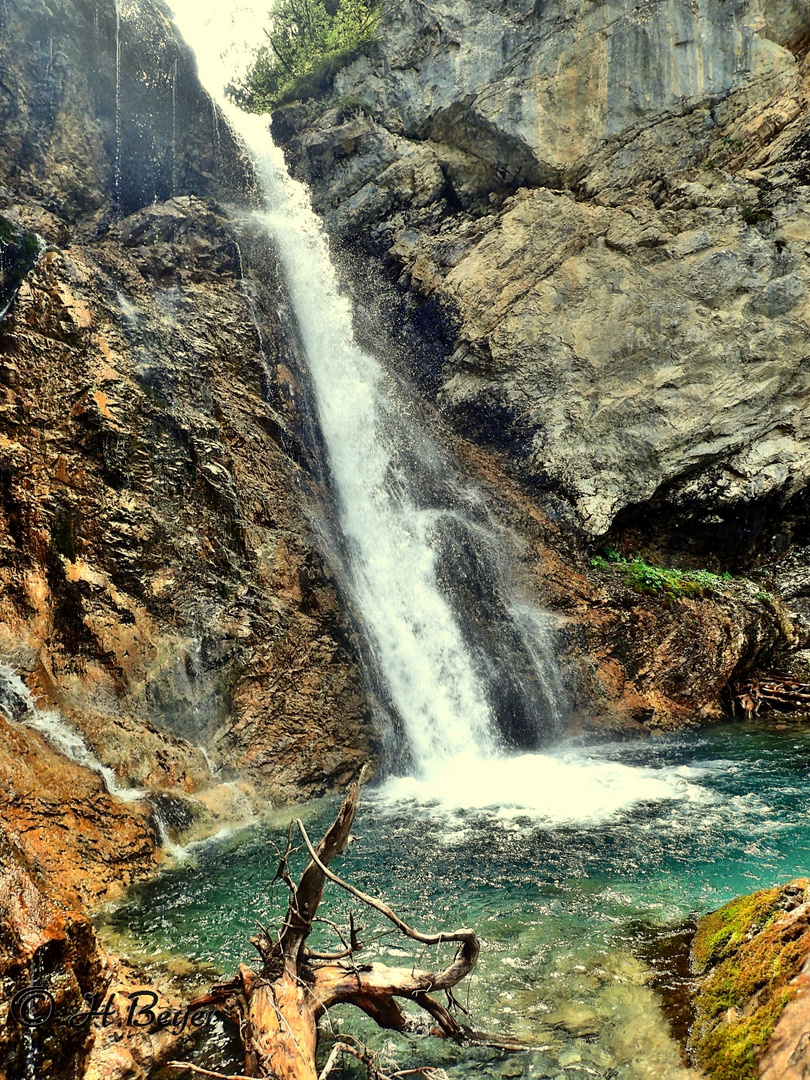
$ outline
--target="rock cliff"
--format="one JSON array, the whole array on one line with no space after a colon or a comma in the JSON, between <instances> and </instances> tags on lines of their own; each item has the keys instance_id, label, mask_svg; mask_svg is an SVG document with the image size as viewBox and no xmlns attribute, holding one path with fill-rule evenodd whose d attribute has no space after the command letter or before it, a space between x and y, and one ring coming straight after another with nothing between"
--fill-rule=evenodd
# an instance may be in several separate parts
<instances>
[{"instance_id":1,"label":"rock cliff","mask_svg":"<svg viewBox=\"0 0 810 1080\"><path fill-rule=\"evenodd\" d=\"M771 663L770 649L802 638L773 607L767 589L783 592L794 611L807 613L806 545L808 472L806 354L808 327L808 113L810 22L805 4L661 2L447 4L383 5L378 39L329 78L276 109L271 120L294 171L310 184L361 307L357 329L365 334L387 311L402 370L435 406L436 422L479 444L466 455L479 477L506 493L508 476L534 508L534 534L543 533L538 590L568 621L561 652L588 656L575 696L606 705L597 725L628 715L656 725L718 714L722 686L755 663ZM709 601L664 601L614 589L619 578L593 574L582 555L604 547L645 555L650 563L744 573L761 566L763 589L725 597L721 616Z\"/></svg>"},{"instance_id":2,"label":"rock cliff","mask_svg":"<svg viewBox=\"0 0 810 1080\"><path fill-rule=\"evenodd\" d=\"M264 793L285 799L321 789L349 775L368 752L360 679L334 592L313 545L311 521L319 495L301 429L291 357L296 352L276 313L280 289L272 253L260 252L263 286L250 275L251 231L225 210L223 200L251 195L253 173L197 78L193 59L159 3L93 4L62 0L48 7L19 0L3 6L1 119L7 151L0 166L0 196L9 292L18 291L0 329L2 502L2 655L27 678L39 701L55 704L84 729L91 747L125 784L199 789L212 778L194 743L209 747L215 764L251 777Z\"/></svg>"},{"instance_id":3,"label":"rock cliff","mask_svg":"<svg viewBox=\"0 0 810 1080\"><path fill-rule=\"evenodd\" d=\"M593 541L609 536L667 554L733 567L780 554L805 531L808 466L805 362L808 321L808 49L810 28L806 5L737 0L733 3L644 2L494 4L384 4L377 48L342 69L319 97L287 104L272 119L295 168L313 187L317 205L346 246L372 248L410 296L409 307L441 311L448 348L413 377L432 390L443 413L473 437L496 448L524 486Z\"/></svg>"}]
</instances>

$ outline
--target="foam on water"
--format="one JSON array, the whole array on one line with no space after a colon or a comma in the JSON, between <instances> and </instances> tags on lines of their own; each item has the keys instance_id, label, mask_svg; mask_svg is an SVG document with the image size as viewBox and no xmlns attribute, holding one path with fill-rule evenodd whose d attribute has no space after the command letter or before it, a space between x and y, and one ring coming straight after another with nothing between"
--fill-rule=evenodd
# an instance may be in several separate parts
<instances>
[{"instance_id":1,"label":"foam on water","mask_svg":"<svg viewBox=\"0 0 810 1080\"><path fill-rule=\"evenodd\" d=\"M440 764L421 777L397 777L389 780L375 792L375 803L394 812L408 802L442 813L464 810L480 810L502 820L524 817L550 824L596 824L614 817L638 804L671 800L709 799L708 792L697 783L702 770L683 767L647 768L593 758L584 752L567 750L555 753L536 753L483 760L475 755L462 755Z\"/></svg>"}]
</instances>

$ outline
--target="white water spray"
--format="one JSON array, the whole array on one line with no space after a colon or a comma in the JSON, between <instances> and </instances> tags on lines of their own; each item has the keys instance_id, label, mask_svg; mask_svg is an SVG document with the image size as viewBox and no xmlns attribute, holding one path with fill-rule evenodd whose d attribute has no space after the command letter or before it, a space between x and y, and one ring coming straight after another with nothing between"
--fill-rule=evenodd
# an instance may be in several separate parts
<instances>
[{"instance_id":1,"label":"white water spray","mask_svg":"<svg viewBox=\"0 0 810 1080\"><path fill-rule=\"evenodd\" d=\"M177 196L177 91L178 69L178 60L175 58L172 71L172 155L171 178L171 191L172 197Z\"/></svg>"},{"instance_id":2,"label":"white water spray","mask_svg":"<svg viewBox=\"0 0 810 1080\"><path fill-rule=\"evenodd\" d=\"M354 339L350 304L340 293L320 222L312 211L306 189L288 175L282 153L271 141L266 118L245 114L223 99L222 86L232 71L222 72L217 55L207 64L193 25L200 20L187 10L180 26L197 51L203 79L252 153L268 208L261 216L281 258L313 380L319 416L339 497L340 524L349 546L352 583L393 703L406 729L414 762L423 770L464 753L490 757L497 750L486 690L480 681L453 612L436 585L436 559L430 543L437 512L418 508L411 495L408 480L395 463L396 447L390 446L388 419L393 408L391 386L376 360L359 348Z\"/></svg>"}]
</instances>

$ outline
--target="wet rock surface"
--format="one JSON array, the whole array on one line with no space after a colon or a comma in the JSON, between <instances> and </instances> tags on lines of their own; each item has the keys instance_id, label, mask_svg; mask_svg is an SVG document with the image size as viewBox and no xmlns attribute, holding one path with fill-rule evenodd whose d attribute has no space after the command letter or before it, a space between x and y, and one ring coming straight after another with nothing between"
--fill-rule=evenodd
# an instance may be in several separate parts
<instances>
[{"instance_id":1,"label":"wet rock surface","mask_svg":"<svg viewBox=\"0 0 810 1080\"><path fill-rule=\"evenodd\" d=\"M3 651L44 699L69 710L81 726L82 712L123 718L113 740L99 733L113 767L126 760L139 736L126 718L140 718L185 740L189 774L202 768L188 742L210 744L218 761L252 775L279 798L321 789L354 770L366 751L360 683L351 659L335 638L342 623L334 589L325 582L301 501L311 480L278 446L283 433L295 420L264 400L282 331L260 343L248 301L249 284L238 277L237 242L222 216L202 203L183 197L126 219L105 241L50 253L26 281L2 327L6 494Z\"/></svg>"},{"instance_id":2,"label":"wet rock surface","mask_svg":"<svg viewBox=\"0 0 810 1080\"><path fill-rule=\"evenodd\" d=\"M459 458L477 478L496 520L522 538L523 587L549 610L548 631L559 673L558 694L568 730L622 736L717 721L732 707L726 687L750 671L789 662L806 634L777 595L748 579L711 577L711 585L681 592L657 583L650 585L629 576L619 563L602 560L596 566L565 525L546 514L509 474L498 455L457 439L454 445Z\"/></svg>"},{"instance_id":3,"label":"wet rock surface","mask_svg":"<svg viewBox=\"0 0 810 1080\"><path fill-rule=\"evenodd\" d=\"M3 657L24 676L40 704L55 704L81 728L98 756L127 783L194 791L211 783L211 773L195 744L210 745L214 766L241 770L276 799L301 797L346 779L369 753L362 688L344 617L312 537L321 494L298 405L303 392L290 368L295 347L277 315L282 292L272 251L224 210L221 198L251 197L252 172L197 78L194 63L160 3L88 4L58 0L46 10L25 0L4 4L0 45L5 67L2 114L6 147L0 180L5 229L15 243L35 230L49 247L24 279L0 330L2 477ZM259 286L248 269L255 254L264 284Z\"/></svg>"}]
</instances>

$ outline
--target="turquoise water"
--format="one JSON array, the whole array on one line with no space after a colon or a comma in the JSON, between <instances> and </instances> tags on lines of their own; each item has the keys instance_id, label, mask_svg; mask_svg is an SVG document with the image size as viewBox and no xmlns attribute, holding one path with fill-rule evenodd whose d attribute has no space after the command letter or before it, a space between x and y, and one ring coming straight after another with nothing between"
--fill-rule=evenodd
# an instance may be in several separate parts
<instances>
[{"instance_id":1,"label":"turquoise water","mask_svg":"<svg viewBox=\"0 0 810 1080\"><path fill-rule=\"evenodd\" d=\"M676 1080L690 1076L663 1021L647 964L638 959L639 926L672 926L717 907L731 897L810 872L810 730L809 726L733 725L636 742L560 751L551 757L566 767L553 812L502 808L463 810L458 802L402 800L402 787L366 790L354 830L357 838L336 869L364 890L387 900L404 918L425 931L472 924L484 942L478 970L459 996L470 1004L476 1028L520 1037L538 1048L517 1056L380 1033L347 1006L340 1023L393 1054L401 1069L429 1061L443 1064L451 1075L632 1078L648 1076ZM148 957L168 948L231 972L240 961L253 962L249 938L257 922L277 924L286 906L286 892L271 884L289 813L230 840L196 849L194 864L175 868L133 892L128 903L110 916L110 928L125 938L130 949ZM434 966L434 950L413 954L408 942L352 901L366 938L383 933L368 951L389 963ZM579 807L578 777L603 775L624 784L625 805ZM304 816L311 835L319 835L336 809L337 799L308 805ZM320 912L339 922L347 921L348 899L330 886ZM666 797L647 798L651 771L666 781ZM536 756L537 774L545 780L548 755ZM565 822L559 800L570 801L572 821Z\"/></svg>"}]
</instances>

